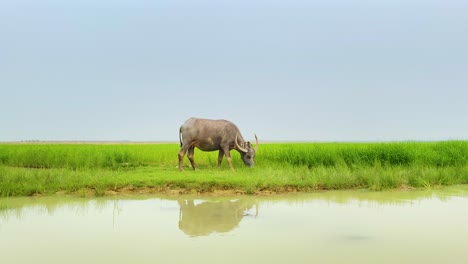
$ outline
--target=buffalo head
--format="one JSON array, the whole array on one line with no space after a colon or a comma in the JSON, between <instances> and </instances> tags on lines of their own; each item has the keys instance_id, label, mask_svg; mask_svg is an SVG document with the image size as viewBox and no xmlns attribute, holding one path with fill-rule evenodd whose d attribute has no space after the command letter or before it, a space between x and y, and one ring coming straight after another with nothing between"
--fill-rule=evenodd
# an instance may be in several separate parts
<instances>
[{"instance_id":1,"label":"buffalo head","mask_svg":"<svg viewBox=\"0 0 468 264\"><path fill-rule=\"evenodd\" d=\"M235 142L236 146L238 150L240 150L241 157L245 165L253 167L255 164L254 160L257 150L258 152L258 148L259 144L257 136L255 134L256 144L255 148L253 148L252 144L249 142L245 142L243 145L245 146L240 146L237 140L237 136L236 135Z\"/></svg>"}]
</instances>

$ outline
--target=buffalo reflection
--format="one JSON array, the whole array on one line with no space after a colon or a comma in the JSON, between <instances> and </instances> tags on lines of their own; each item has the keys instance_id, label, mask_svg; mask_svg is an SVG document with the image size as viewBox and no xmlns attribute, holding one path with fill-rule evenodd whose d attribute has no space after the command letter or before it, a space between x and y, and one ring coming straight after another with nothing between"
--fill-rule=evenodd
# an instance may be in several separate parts
<instances>
[{"instance_id":1,"label":"buffalo reflection","mask_svg":"<svg viewBox=\"0 0 468 264\"><path fill-rule=\"evenodd\" d=\"M243 217L249 215L247 211L251 209L255 204L255 218L258 214L258 205L253 202L245 200L229 200L212 202L214 201L204 201L199 204L195 204L193 200L179 200L178 202L180 207L179 222L179 229L189 236L202 236L217 232L218 233L223 233L231 231L238 226Z\"/></svg>"}]
</instances>

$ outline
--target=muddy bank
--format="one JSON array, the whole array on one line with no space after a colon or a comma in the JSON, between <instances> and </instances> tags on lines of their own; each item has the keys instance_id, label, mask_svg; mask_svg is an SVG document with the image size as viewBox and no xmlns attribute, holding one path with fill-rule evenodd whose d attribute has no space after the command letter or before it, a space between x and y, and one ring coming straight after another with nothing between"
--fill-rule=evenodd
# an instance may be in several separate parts
<instances>
[{"instance_id":1,"label":"muddy bank","mask_svg":"<svg viewBox=\"0 0 468 264\"><path fill-rule=\"evenodd\" d=\"M315 189L291 187L280 187L272 189L251 190L233 189L216 189L204 190L185 188L173 188L165 186L143 187L136 187L132 185L127 185L127 186L119 188L100 191L90 188L83 189L71 192L61 191L56 192L55 194L70 194L89 197L96 196L134 195L139 194L161 194L170 196L187 195L221 196L241 196L245 195L264 196L280 194L301 193L313 192L334 191L334 189L329 189L321 188ZM403 185L393 190L400 191L408 191L417 190L417 188L405 185ZM37 193L32 196L43 196L44 194ZM363 190L359 188L355 188L353 189L346 189L349 190Z\"/></svg>"}]
</instances>

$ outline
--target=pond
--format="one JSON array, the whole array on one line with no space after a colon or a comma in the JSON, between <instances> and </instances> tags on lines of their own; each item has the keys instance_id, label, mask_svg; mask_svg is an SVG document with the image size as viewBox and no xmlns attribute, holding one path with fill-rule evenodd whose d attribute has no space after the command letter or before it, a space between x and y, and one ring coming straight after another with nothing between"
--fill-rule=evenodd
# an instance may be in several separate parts
<instances>
[{"instance_id":1,"label":"pond","mask_svg":"<svg viewBox=\"0 0 468 264\"><path fill-rule=\"evenodd\" d=\"M468 256L468 186L456 186L436 190L371 192L367 191L334 191L268 196L236 196L232 197L196 196L131 195L82 198L71 196L25 197L0 199L0 263L314 263L466 263Z\"/></svg>"}]
</instances>

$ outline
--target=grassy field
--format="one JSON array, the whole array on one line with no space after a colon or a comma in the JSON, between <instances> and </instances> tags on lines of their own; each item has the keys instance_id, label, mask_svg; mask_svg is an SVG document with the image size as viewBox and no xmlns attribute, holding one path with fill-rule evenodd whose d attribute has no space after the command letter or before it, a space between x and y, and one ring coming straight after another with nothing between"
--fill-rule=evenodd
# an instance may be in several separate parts
<instances>
[{"instance_id":1,"label":"grassy field","mask_svg":"<svg viewBox=\"0 0 468 264\"><path fill-rule=\"evenodd\" d=\"M16 196L67 192L102 195L114 191L145 191L198 192L229 191L249 194L275 192L325 190L332 189L364 189L377 190L397 188L428 188L441 185L468 184L468 141L445 141L439 142L366 143L308 143L262 144L256 159L257 166L253 168L245 168L237 151L232 151L235 172L230 171L225 159L221 168L217 168L217 152L203 152L196 150L195 155L198 171L191 171L187 157L185 163L186 171L180 172L177 168L178 144L0 144L0 196Z\"/></svg>"}]
</instances>

